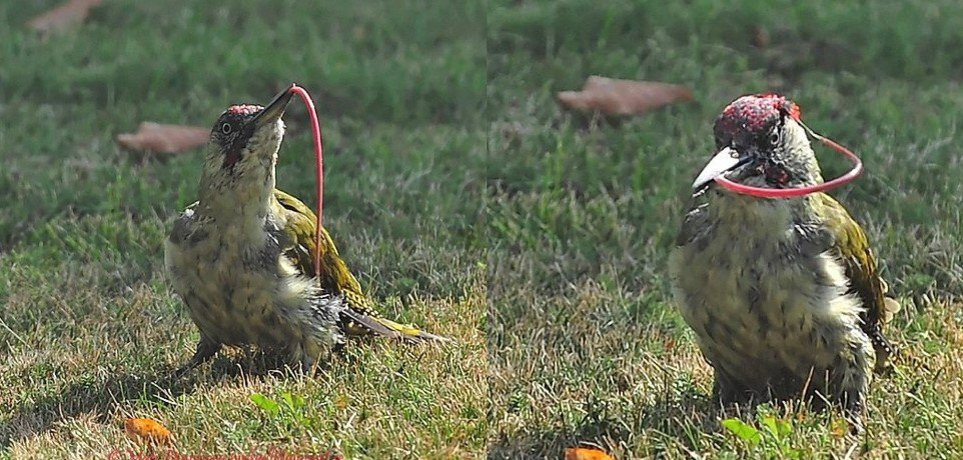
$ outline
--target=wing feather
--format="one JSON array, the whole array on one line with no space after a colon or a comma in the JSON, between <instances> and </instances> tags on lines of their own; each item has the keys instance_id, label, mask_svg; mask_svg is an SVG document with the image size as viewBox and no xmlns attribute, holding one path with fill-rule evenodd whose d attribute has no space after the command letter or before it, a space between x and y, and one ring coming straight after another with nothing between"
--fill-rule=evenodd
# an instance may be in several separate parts
<instances>
[{"instance_id":1,"label":"wing feather","mask_svg":"<svg viewBox=\"0 0 963 460\"><path fill-rule=\"evenodd\" d=\"M888 367L888 359L893 352L893 348L883 334L882 327L899 308L899 304L893 299L886 297L887 285L879 276L876 258L869 244L866 234L843 206L830 196L820 193L813 196L815 206L826 224L824 228L831 234L831 249L843 264L850 283L850 291L860 299L865 310L861 316L863 330L871 339L877 355L876 371L882 371Z\"/></svg>"},{"instance_id":2,"label":"wing feather","mask_svg":"<svg viewBox=\"0 0 963 460\"><path fill-rule=\"evenodd\" d=\"M375 310L371 301L364 293L358 281L350 271L338 252L333 240L327 230L322 227L321 236L321 258L320 285L322 289L340 295L349 307L343 311L343 326L348 334L359 335L369 332L392 338L399 338L417 341L429 339L434 340L448 340L384 318ZM275 197L286 217L286 223L282 230L282 241L284 253L305 276L313 277L315 273L314 265L316 219L315 213L306 205L291 195L279 190L275 190Z\"/></svg>"}]
</instances>

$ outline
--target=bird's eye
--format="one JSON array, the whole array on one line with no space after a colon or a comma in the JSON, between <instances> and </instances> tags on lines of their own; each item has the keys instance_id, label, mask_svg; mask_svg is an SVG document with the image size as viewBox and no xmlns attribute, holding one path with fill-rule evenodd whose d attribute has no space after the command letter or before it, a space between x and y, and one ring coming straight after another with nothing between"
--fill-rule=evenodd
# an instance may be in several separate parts
<instances>
[{"instance_id":1,"label":"bird's eye","mask_svg":"<svg viewBox=\"0 0 963 460\"><path fill-rule=\"evenodd\" d=\"M221 132L226 135L226 134L230 134L232 131L232 126L228 123L223 123L221 127Z\"/></svg>"},{"instance_id":2,"label":"bird's eye","mask_svg":"<svg viewBox=\"0 0 963 460\"><path fill-rule=\"evenodd\" d=\"M771 146L777 146L780 140L780 135L778 130L773 130L770 134L768 139Z\"/></svg>"}]
</instances>

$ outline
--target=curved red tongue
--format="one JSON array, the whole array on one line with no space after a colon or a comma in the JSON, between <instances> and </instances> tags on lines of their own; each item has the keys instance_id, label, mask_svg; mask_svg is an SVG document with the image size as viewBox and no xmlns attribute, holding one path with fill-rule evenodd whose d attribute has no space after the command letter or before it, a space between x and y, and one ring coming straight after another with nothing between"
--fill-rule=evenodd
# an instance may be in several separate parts
<instances>
[{"instance_id":1,"label":"curved red tongue","mask_svg":"<svg viewBox=\"0 0 963 460\"><path fill-rule=\"evenodd\" d=\"M315 240L316 248L314 255L315 278L320 279L320 275L321 267L320 258L322 243L322 225L323 221L322 217L323 205L323 138L319 122L314 103L307 91L293 82L288 91L298 95L306 105L312 125L316 158L317 209L316 218L317 216Z\"/></svg>"},{"instance_id":2,"label":"curved red tongue","mask_svg":"<svg viewBox=\"0 0 963 460\"><path fill-rule=\"evenodd\" d=\"M853 164L853 168L845 174L835 179L817 185L795 188L779 189L755 187L733 182L720 175L716 176L714 180L723 187L737 193L763 198L786 198L797 197L830 190L846 184L856 179L863 172L863 164L859 157L850 150L835 142L814 132L800 120L796 120L809 134L830 148L848 158Z\"/></svg>"}]
</instances>

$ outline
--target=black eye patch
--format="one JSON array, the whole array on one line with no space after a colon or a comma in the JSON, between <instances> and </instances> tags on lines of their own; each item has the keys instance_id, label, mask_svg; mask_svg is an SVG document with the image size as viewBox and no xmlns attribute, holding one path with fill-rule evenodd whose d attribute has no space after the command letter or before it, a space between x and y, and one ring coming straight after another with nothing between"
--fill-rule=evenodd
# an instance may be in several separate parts
<instances>
[{"instance_id":1,"label":"black eye patch","mask_svg":"<svg viewBox=\"0 0 963 460\"><path fill-rule=\"evenodd\" d=\"M242 152L254 131L250 123L263 108L255 105L236 105L228 108L219 118L213 129L213 137L220 146L224 156L222 168L232 169L242 158Z\"/></svg>"},{"instance_id":2,"label":"black eye patch","mask_svg":"<svg viewBox=\"0 0 963 460\"><path fill-rule=\"evenodd\" d=\"M244 124L239 128L228 142L224 146L224 160L222 166L224 168L233 168L242 158L242 152L248 141L254 132L253 126L249 124Z\"/></svg>"},{"instance_id":3,"label":"black eye patch","mask_svg":"<svg viewBox=\"0 0 963 460\"><path fill-rule=\"evenodd\" d=\"M774 112L770 117L748 120L740 117L722 116L717 119L714 128L717 148L721 148L735 144L739 146L747 146L752 145L762 149L768 149L778 144L780 131L784 124L786 113Z\"/></svg>"}]
</instances>

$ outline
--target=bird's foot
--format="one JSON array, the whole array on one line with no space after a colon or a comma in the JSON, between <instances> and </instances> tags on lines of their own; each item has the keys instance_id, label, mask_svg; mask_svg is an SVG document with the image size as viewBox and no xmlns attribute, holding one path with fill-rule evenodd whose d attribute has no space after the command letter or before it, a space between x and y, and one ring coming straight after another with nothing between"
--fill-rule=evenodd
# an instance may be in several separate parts
<instances>
[{"instance_id":1,"label":"bird's foot","mask_svg":"<svg viewBox=\"0 0 963 460\"><path fill-rule=\"evenodd\" d=\"M202 338L198 344L195 353L189 362L174 371L173 378L180 378L195 368L208 361L220 350L221 344Z\"/></svg>"},{"instance_id":2,"label":"bird's foot","mask_svg":"<svg viewBox=\"0 0 963 460\"><path fill-rule=\"evenodd\" d=\"M849 425L851 436L859 436L864 432L863 417L865 414L865 408L862 403L862 398L859 396L850 396L848 394L845 403L844 415L846 420Z\"/></svg>"},{"instance_id":3,"label":"bird's foot","mask_svg":"<svg viewBox=\"0 0 963 460\"><path fill-rule=\"evenodd\" d=\"M849 428L849 434L852 436L857 437L864 433L865 429L863 424L862 415L861 411L855 413L847 410L845 414L845 420L847 421Z\"/></svg>"}]
</instances>

